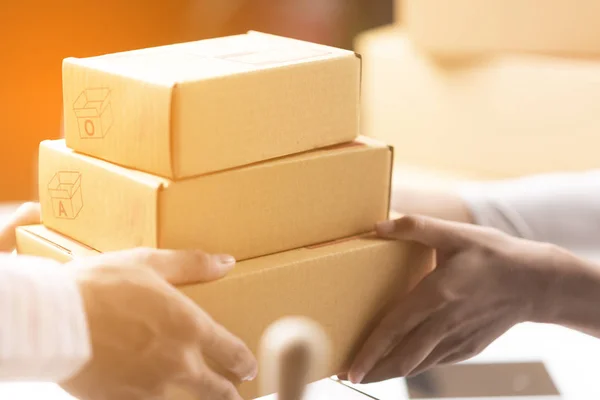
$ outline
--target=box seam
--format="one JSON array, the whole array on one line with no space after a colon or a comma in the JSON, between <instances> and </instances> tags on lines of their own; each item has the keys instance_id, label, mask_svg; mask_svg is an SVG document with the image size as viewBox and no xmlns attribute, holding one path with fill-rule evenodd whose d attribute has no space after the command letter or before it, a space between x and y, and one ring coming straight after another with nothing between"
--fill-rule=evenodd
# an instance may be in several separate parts
<instances>
[{"instance_id":1,"label":"box seam","mask_svg":"<svg viewBox=\"0 0 600 400\"><path fill-rule=\"evenodd\" d=\"M386 219L390 217L389 216L392 210L392 198L393 186L394 160L395 154L393 145L388 145L388 149L390 150L390 164L388 188L389 188L388 193L387 206L386 215Z\"/></svg>"},{"instance_id":2,"label":"box seam","mask_svg":"<svg viewBox=\"0 0 600 400\"><path fill-rule=\"evenodd\" d=\"M161 218L163 213L160 206L162 204L164 204L164 201L161 202L161 198L165 193L166 188L162 183L155 192L155 220L156 222L154 226L154 236L153 245L157 248L161 248L162 244L160 241L161 224L162 220Z\"/></svg>"},{"instance_id":3,"label":"box seam","mask_svg":"<svg viewBox=\"0 0 600 400\"><path fill-rule=\"evenodd\" d=\"M346 142L334 144L318 148L309 149L303 151L282 156L274 157L269 159L219 170L196 175L184 176L179 179L180 181L189 180L237 171L249 168L257 167L261 167L270 163L277 162L287 163L292 162L299 162L298 157L307 157L303 161L312 160L315 158L320 158L317 154L325 154L329 157L338 155L336 154L327 154L330 152L346 150L353 148L352 151L365 151L369 149L384 148L385 146L379 146L375 147L372 142L366 143L365 140L373 140L365 136L359 136L353 140ZM166 179L173 181L173 179Z\"/></svg>"},{"instance_id":4,"label":"box seam","mask_svg":"<svg viewBox=\"0 0 600 400\"><path fill-rule=\"evenodd\" d=\"M16 228L23 232L40 240L46 244L50 246L66 253L70 256L73 256L73 252L69 249L28 229L29 228L26 226ZM75 242L79 245L88 249L92 251L98 252L98 254L102 254L97 250L95 249L68 236L61 233L60 234L66 238ZM58 234L59 233L50 228L43 226L51 232Z\"/></svg>"},{"instance_id":5,"label":"box seam","mask_svg":"<svg viewBox=\"0 0 600 400\"><path fill-rule=\"evenodd\" d=\"M169 176L175 179L178 177L179 171L176 171L175 160L178 155L176 153L175 140L176 130L175 132L174 111L176 106L177 98L177 93L179 86L177 82L171 87L169 96L170 98L169 104L168 127L169 131L168 132L168 160Z\"/></svg>"},{"instance_id":6,"label":"box seam","mask_svg":"<svg viewBox=\"0 0 600 400\"><path fill-rule=\"evenodd\" d=\"M359 63L359 79L358 86L359 84L358 91L358 102L357 106L359 111L356 116L357 124L359 128L359 135L361 132L360 128L362 121L362 114L360 111L362 107L363 87L363 59L361 54L355 51L353 52Z\"/></svg>"},{"instance_id":7,"label":"box seam","mask_svg":"<svg viewBox=\"0 0 600 400\"><path fill-rule=\"evenodd\" d=\"M309 41L291 37L282 36L257 30L251 29L246 31L246 35L258 35L272 37L276 40L282 40L291 41L320 48L328 49L338 53L341 55L345 55L353 51L337 47L328 45Z\"/></svg>"}]
</instances>

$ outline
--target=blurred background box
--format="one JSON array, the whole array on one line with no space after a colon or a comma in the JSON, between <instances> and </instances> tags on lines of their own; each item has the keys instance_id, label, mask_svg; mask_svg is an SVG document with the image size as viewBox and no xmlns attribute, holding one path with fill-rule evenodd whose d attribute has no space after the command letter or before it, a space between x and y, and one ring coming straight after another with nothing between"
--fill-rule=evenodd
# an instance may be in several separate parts
<instances>
[{"instance_id":1,"label":"blurred background box","mask_svg":"<svg viewBox=\"0 0 600 400\"><path fill-rule=\"evenodd\" d=\"M37 150L40 140L60 138L62 108L61 67L62 59L70 56L85 57L108 53L245 32L252 29L344 48L351 49L353 37L360 31L392 21L393 0L129 0L104 0L100 3L71 0L5 0L0 3L0 106L1 133L0 152L0 181L5 189L0 192L0 201L37 200Z\"/></svg>"},{"instance_id":2,"label":"blurred background box","mask_svg":"<svg viewBox=\"0 0 600 400\"><path fill-rule=\"evenodd\" d=\"M433 53L451 56L507 51L586 56L592 55L596 56L600 55L600 2L596 0L402 0L402 14L403 22L412 40L421 47Z\"/></svg>"},{"instance_id":3,"label":"blurred background box","mask_svg":"<svg viewBox=\"0 0 600 400\"><path fill-rule=\"evenodd\" d=\"M582 170L598 166L598 149L600 145L600 61L581 59L556 58L530 55L469 58L455 63L442 63L422 51L410 41L401 28L387 26L361 34L356 40L356 49L363 57L362 133L383 140L395 147L395 162L439 170L473 178L501 178L561 170Z\"/></svg>"}]
</instances>

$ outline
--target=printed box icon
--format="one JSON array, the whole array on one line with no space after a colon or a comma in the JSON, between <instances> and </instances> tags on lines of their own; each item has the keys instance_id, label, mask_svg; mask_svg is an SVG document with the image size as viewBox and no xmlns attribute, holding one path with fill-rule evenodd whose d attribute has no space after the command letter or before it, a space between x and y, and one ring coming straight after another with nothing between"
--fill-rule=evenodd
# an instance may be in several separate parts
<instances>
[{"instance_id":1,"label":"printed box icon","mask_svg":"<svg viewBox=\"0 0 600 400\"><path fill-rule=\"evenodd\" d=\"M113 117L110 102L110 90L106 88L98 88L94 89L86 89L80 94L73 105L73 109L78 121L79 134L81 138L102 138L107 134L111 127L113 122Z\"/></svg>"},{"instance_id":2,"label":"printed box icon","mask_svg":"<svg viewBox=\"0 0 600 400\"><path fill-rule=\"evenodd\" d=\"M52 202L53 213L56 218L69 219L75 219L83 207L83 201L81 187L81 176L79 172L62 171L55 174L48 185L49 197Z\"/></svg>"}]
</instances>

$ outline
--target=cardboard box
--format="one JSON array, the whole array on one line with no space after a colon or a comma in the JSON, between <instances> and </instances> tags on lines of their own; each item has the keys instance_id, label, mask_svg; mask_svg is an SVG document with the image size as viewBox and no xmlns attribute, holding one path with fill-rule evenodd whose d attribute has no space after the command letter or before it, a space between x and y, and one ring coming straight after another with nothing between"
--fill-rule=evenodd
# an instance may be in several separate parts
<instances>
[{"instance_id":1,"label":"cardboard box","mask_svg":"<svg viewBox=\"0 0 600 400\"><path fill-rule=\"evenodd\" d=\"M283 317L293 315L306 316L321 324L332 343L332 368L322 378L334 375L347 367L373 327L386 304L409 290L433 268L433 251L415 243L361 237L307 248L299 249L241 262L225 277L217 281L178 287L184 294L193 300L218 322L244 341L256 355L262 333L270 324ZM81 245L65 246L53 246L57 234L47 235L44 227L22 227L17 230L18 254L45 255L61 261L67 257L76 258L89 254ZM270 394L258 392L257 381L239 385L241 394L247 399Z\"/></svg>"},{"instance_id":2,"label":"cardboard box","mask_svg":"<svg viewBox=\"0 0 600 400\"><path fill-rule=\"evenodd\" d=\"M142 246L165 248L200 248L209 252L230 254L241 260L350 236L370 231L376 222L386 217L389 209L392 148L368 138L362 138L357 141L186 180L172 181L80 154L65 146L64 140L41 142L39 158L39 190L43 222L49 227L100 251L107 251ZM69 212L70 199L56 196L53 187L57 174L78 180L82 206L76 214Z\"/></svg>"},{"instance_id":3,"label":"cardboard box","mask_svg":"<svg viewBox=\"0 0 600 400\"><path fill-rule=\"evenodd\" d=\"M412 40L427 51L444 56L454 56L502 52L531 52L551 54L586 56L600 54L600 25L598 21L600 14L600 3L596 0L506 0L496 1L468 0L402 0L404 24Z\"/></svg>"},{"instance_id":4,"label":"cardboard box","mask_svg":"<svg viewBox=\"0 0 600 400\"><path fill-rule=\"evenodd\" d=\"M323 147L351 141L358 136L360 76L361 62L355 52L257 32L243 34L80 59L68 58L63 61L63 86L65 137L68 146L82 153L128 167L176 180L240 166Z\"/></svg>"},{"instance_id":5,"label":"cardboard box","mask_svg":"<svg viewBox=\"0 0 600 400\"><path fill-rule=\"evenodd\" d=\"M384 141L395 147L395 159L398 163L447 172L472 179L504 178L544 172L585 170L598 167L600 92L600 63L596 60L568 59L529 55L511 55L473 59L450 63L439 62L416 48L402 29L389 26L362 34L355 43L356 50L362 54L364 66L361 129L364 134Z\"/></svg>"}]
</instances>

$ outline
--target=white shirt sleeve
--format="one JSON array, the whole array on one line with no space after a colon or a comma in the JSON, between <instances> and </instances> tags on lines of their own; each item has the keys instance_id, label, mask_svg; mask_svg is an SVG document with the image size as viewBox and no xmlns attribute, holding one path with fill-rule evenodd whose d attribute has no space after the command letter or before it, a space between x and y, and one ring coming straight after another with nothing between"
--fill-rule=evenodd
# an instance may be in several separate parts
<instances>
[{"instance_id":1,"label":"white shirt sleeve","mask_svg":"<svg viewBox=\"0 0 600 400\"><path fill-rule=\"evenodd\" d=\"M573 251L592 252L600 250L600 169L582 172L543 174L507 180L468 184L458 190L459 194L467 204L477 224L497 228L509 234L522 238L556 244Z\"/></svg>"},{"instance_id":2,"label":"white shirt sleeve","mask_svg":"<svg viewBox=\"0 0 600 400\"><path fill-rule=\"evenodd\" d=\"M57 383L66 380L82 368L89 359L91 354L87 323L83 301L75 281L61 269L61 264L47 259L27 256L18 256L2 253L0 257L0 381L44 381Z\"/></svg>"}]
</instances>

